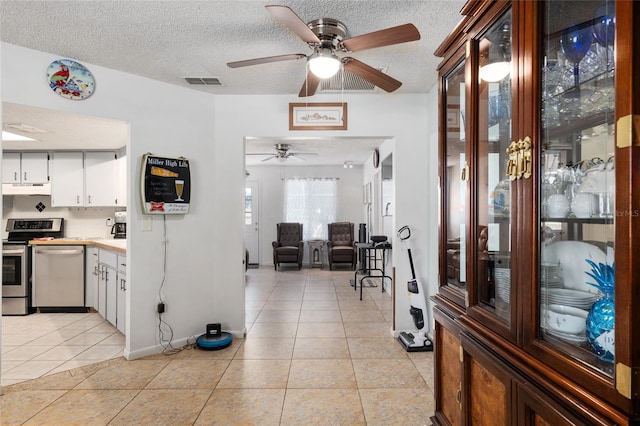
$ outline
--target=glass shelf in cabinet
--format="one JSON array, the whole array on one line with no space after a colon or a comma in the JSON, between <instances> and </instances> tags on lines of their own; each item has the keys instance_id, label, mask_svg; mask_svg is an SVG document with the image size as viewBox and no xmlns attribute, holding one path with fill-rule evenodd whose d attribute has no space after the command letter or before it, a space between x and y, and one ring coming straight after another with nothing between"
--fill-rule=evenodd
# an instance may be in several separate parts
<instances>
[{"instance_id":1,"label":"glass shelf in cabinet","mask_svg":"<svg viewBox=\"0 0 640 426\"><path fill-rule=\"evenodd\" d=\"M561 120L558 118L546 117L543 112L542 123L545 132L544 136L545 140L553 140L565 136L578 133L596 126L604 124L613 124L615 119L613 107L602 111L594 112L592 114L574 118L565 117Z\"/></svg>"},{"instance_id":2,"label":"glass shelf in cabinet","mask_svg":"<svg viewBox=\"0 0 640 426\"><path fill-rule=\"evenodd\" d=\"M578 218L569 216L564 218L546 217L542 218L542 223L562 223L585 224L613 224L614 220L613 216L607 217Z\"/></svg>"}]
</instances>

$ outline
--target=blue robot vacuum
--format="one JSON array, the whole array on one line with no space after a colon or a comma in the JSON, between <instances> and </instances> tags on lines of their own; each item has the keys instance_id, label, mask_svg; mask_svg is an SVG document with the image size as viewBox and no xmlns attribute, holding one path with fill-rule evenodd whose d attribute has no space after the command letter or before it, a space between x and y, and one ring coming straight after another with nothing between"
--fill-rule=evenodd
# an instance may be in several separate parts
<instances>
[{"instance_id":1,"label":"blue robot vacuum","mask_svg":"<svg viewBox=\"0 0 640 426\"><path fill-rule=\"evenodd\" d=\"M199 336L196 340L196 344L198 348L206 350L218 350L223 349L231 345L232 341L232 336L230 333L221 331L221 326L218 322L213 324L207 324L206 329L206 333Z\"/></svg>"}]
</instances>

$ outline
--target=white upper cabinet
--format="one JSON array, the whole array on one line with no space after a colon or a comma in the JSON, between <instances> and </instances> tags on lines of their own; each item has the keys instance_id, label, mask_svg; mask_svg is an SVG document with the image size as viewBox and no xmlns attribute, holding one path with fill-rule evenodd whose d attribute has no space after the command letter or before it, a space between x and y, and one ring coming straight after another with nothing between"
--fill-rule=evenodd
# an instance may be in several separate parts
<instances>
[{"instance_id":1,"label":"white upper cabinet","mask_svg":"<svg viewBox=\"0 0 640 426\"><path fill-rule=\"evenodd\" d=\"M85 206L91 207L92 206L118 206L118 165L115 152L86 152L84 168L85 176Z\"/></svg>"},{"instance_id":2,"label":"white upper cabinet","mask_svg":"<svg viewBox=\"0 0 640 426\"><path fill-rule=\"evenodd\" d=\"M2 183L17 184L41 184L49 182L49 169L48 165L49 161L48 153L44 152L26 152L24 153L12 152L3 153L2 170Z\"/></svg>"},{"instance_id":3,"label":"white upper cabinet","mask_svg":"<svg viewBox=\"0 0 640 426\"><path fill-rule=\"evenodd\" d=\"M72 207L84 205L84 183L83 156L83 152L54 152L52 159L52 191L51 202L53 207Z\"/></svg>"},{"instance_id":4,"label":"white upper cabinet","mask_svg":"<svg viewBox=\"0 0 640 426\"><path fill-rule=\"evenodd\" d=\"M101 207L118 206L117 198L118 178L118 164L116 160L116 155L112 150L103 152L54 152L52 160L52 207L73 207L77 206L90 207Z\"/></svg>"},{"instance_id":5,"label":"white upper cabinet","mask_svg":"<svg viewBox=\"0 0 640 426\"><path fill-rule=\"evenodd\" d=\"M122 155L117 159L118 167L118 183L117 202L118 206L126 207L127 203L127 193L128 195L127 186L127 155Z\"/></svg>"},{"instance_id":6,"label":"white upper cabinet","mask_svg":"<svg viewBox=\"0 0 640 426\"><path fill-rule=\"evenodd\" d=\"M21 160L20 153L11 152L9 153L3 153L2 160L2 183L21 183Z\"/></svg>"}]
</instances>

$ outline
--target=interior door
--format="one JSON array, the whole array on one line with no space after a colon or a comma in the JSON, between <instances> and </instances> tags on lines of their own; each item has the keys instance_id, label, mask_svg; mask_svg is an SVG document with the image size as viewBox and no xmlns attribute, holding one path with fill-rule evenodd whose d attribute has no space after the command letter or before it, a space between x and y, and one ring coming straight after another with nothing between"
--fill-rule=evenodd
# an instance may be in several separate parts
<instances>
[{"instance_id":1,"label":"interior door","mask_svg":"<svg viewBox=\"0 0 640 426\"><path fill-rule=\"evenodd\" d=\"M245 233L245 246L249 253L249 265L260 265L259 248L259 236L260 232L259 219L259 197L260 189L259 182L255 181L247 181L245 189L245 209L244 213Z\"/></svg>"}]
</instances>

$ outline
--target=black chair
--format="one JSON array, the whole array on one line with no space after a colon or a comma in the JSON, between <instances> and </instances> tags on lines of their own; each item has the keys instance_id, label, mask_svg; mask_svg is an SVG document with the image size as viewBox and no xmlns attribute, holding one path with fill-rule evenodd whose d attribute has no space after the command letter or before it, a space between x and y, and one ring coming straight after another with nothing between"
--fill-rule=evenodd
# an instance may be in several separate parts
<instances>
[{"instance_id":1,"label":"black chair","mask_svg":"<svg viewBox=\"0 0 640 426\"><path fill-rule=\"evenodd\" d=\"M352 269L355 269L357 254L354 236L354 224L349 222L328 223L328 239L327 243L328 251L328 256L330 271L332 268L334 263L347 263L351 264Z\"/></svg>"},{"instance_id":2,"label":"black chair","mask_svg":"<svg viewBox=\"0 0 640 426\"><path fill-rule=\"evenodd\" d=\"M303 228L301 223L277 223L277 241L272 242L273 250L274 269L276 270L281 263L297 263L299 271L301 269L303 254Z\"/></svg>"}]
</instances>

